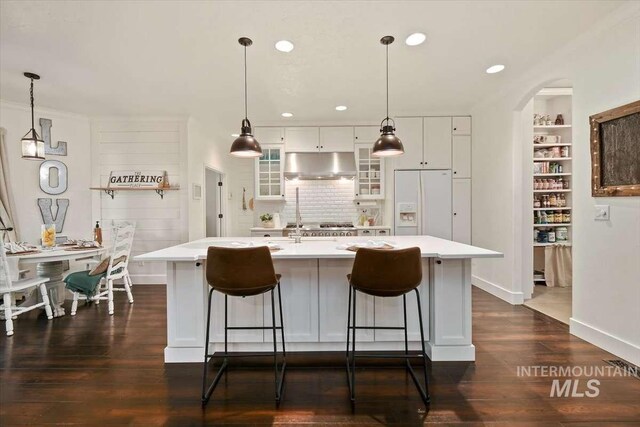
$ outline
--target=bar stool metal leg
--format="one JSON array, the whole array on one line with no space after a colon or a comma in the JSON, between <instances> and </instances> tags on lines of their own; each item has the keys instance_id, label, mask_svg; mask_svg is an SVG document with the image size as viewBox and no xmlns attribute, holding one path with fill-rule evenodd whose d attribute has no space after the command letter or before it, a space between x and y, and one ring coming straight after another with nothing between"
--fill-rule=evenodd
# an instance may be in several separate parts
<instances>
[{"instance_id":1,"label":"bar stool metal leg","mask_svg":"<svg viewBox=\"0 0 640 427\"><path fill-rule=\"evenodd\" d=\"M212 393L220 379L226 370L228 363L226 355L227 353L227 348L226 321L227 317L226 304L226 295L225 298L225 358L214 379L210 386L207 389L207 377L209 361L209 357L214 355L209 353L210 322L211 316L211 308L212 296L214 289L212 286L209 292L208 302L207 319L205 341L204 345L205 347L205 353L203 367L203 378L201 404L205 406L209 400Z\"/></svg>"},{"instance_id":2,"label":"bar stool metal leg","mask_svg":"<svg viewBox=\"0 0 640 427\"><path fill-rule=\"evenodd\" d=\"M428 390L428 377L427 358L422 317L422 313L419 290L415 289L418 307L418 311L421 341L421 354L409 354L408 343L407 314L406 305L406 294L403 294L403 327L371 326L373 327L362 326L358 327L356 323L356 299L357 289L350 287L350 296L349 300L351 305L351 292L353 292L353 298L348 317L347 336L348 341L347 346L347 376L351 402L355 405L355 370L356 366L355 339L355 335L356 329L387 329L396 330L400 329L404 330L405 350L404 354L399 356L386 354L370 354L357 356L359 357L384 358L404 358L407 370L411 376L425 405L430 405L430 398ZM424 370L424 388L420 383L410 362L410 358L418 358L422 358ZM351 352L349 352L349 333L351 333Z\"/></svg>"},{"instance_id":3,"label":"bar stool metal leg","mask_svg":"<svg viewBox=\"0 0 640 427\"><path fill-rule=\"evenodd\" d=\"M274 360L275 387L276 403L279 404L282 397L282 389L284 382L284 377L286 366L286 361L284 358L284 334L282 331L283 343L283 363L280 374L278 371L276 329L277 331L275 320L275 312L274 291L271 289L272 318L272 326L273 342L274 352L273 356ZM282 306L280 302L280 327L283 332L284 326L282 322ZM279 301L281 301L280 294L279 296Z\"/></svg>"}]
</instances>

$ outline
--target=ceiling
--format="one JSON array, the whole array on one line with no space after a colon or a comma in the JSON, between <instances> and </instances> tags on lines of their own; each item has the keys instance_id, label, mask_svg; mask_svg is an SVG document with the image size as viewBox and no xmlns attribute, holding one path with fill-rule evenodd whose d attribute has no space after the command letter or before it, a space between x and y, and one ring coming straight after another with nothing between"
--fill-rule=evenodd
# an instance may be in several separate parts
<instances>
[{"instance_id":1,"label":"ceiling","mask_svg":"<svg viewBox=\"0 0 640 427\"><path fill-rule=\"evenodd\" d=\"M90 115L186 115L198 117L215 127L215 133L225 134L238 131L243 114L242 48L236 41L241 36L251 37L255 43L248 49L249 117L254 124L315 122L320 123L375 122L384 116L384 48L379 42L381 35L396 35L396 42L390 46L390 114L465 113L475 103L517 78L537 61L586 30L599 18L620 5L621 1L267 1L116 1L4 1L0 2L0 97L8 101L28 102L28 82L21 72L30 70L43 76L36 86L36 105ZM406 35L418 31L427 33L426 43L409 48L404 42ZM289 54L276 51L273 44L280 39L292 40L296 48ZM501 74L488 75L483 71L496 62L508 66ZM348 105L346 112L335 112L335 105ZM279 116L284 111L295 113L290 120Z\"/></svg>"}]
</instances>

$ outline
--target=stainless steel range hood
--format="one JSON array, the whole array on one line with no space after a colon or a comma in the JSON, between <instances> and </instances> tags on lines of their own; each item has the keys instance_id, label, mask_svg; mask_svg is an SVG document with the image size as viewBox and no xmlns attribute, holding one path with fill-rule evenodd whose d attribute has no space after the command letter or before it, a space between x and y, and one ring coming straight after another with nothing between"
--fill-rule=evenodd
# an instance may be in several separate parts
<instances>
[{"instance_id":1,"label":"stainless steel range hood","mask_svg":"<svg viewBox=\"0 0 640 427\"><path fill-rule=\"evenodd\" d=\"M313 153L305 152L303 153L297 152L286 153L284 176L288 179L319 180L347 178L354 178L356 174L355 156L353 152L321 152Z\"/></svg>"}]
</instances>

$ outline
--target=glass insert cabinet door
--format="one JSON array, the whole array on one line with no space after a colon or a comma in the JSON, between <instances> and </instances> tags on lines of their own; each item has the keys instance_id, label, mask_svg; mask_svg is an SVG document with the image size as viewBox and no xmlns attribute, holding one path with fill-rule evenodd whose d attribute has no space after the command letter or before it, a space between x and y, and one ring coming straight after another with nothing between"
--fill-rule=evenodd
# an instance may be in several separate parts
<instances>
[{"instance_id":1,"label":"glass insert cabinet door","mask_svg":"<svg viewBox=\"0 0 640 427\"><path fill-rule=\"evenodd\" d=\"M384 159L372 156L372 144L355 144L355 149L357 169L357 173L355 191L355 197L358 199L384 199Z\"/></svg>"},{"instance_id":2,"label":"glass insert cabinet door","mask_svg":"<svg viewBox=\"0 0 640 427\"><path fill-rule=\"evenodd\" d=\"M263 155L259 158L255 160L255 198L258 200L280 200L284 198L284 178L283 174L284 168L284 152L282 146L268 145L264 145L262 148Z\"/></svg>"}]
</instances>

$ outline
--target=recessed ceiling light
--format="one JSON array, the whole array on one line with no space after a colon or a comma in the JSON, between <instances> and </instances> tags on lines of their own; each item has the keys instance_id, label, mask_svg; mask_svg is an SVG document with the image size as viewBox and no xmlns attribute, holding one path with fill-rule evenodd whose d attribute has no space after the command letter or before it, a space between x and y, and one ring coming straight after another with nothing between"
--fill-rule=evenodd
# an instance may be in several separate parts
<instances>
[{"instance_id":1,"label":"recessed ceiling light","mask_svg":"<svg viewBox=\"0 0 640 427\"><path fill-rule=\"evenodd\" d=\"M347 110L347 106L341 105L337 106L334 108L338 111L343 111Z\"/></svg>"},{"instance_id":2,"label":"recessed ceiling light","mask_svg":"<svg viewBox=\"0 0 640 427\"><path fill-rule=\"evenodd\" d=\"M276 42L275 47L278 51L284 52L286 53L291 52L294 48L294 47L293 43L287 40L279 40L281 41Z\"/></svg>"},{"instance_id":3,"label":"recessed ceiling light","mask_svg":"<svg viewBox=\"0 0 640 427\"><path fill-rule=\"evenodd\" d=\"M411 34L406 38L405 43L410 46L416 46L422 44L426 39L426 35L423 33L415 33Z\"/></svg>"},{"instance_id":4,"label":"recessed ceiling light","mask_svg":"<svg viewBox=\"0 0 640 427\"><path fill-rule=\"evenodd\" d=\"M491 74L499 73L505 69L505 66L501 64L496 64L486 69L486 73Z\"/></svg>"},{"instance_id":5,"label":"recessed ceiling light","mask_svg":"<svg viewBox=\"0 0 640 427\"><path fill-rule=\"evenodd\" d=\"M288 112L284 112L280 115L283 117L288 118L293 117L293 113Z\"/></svg>"},{"instance_id":6,"label":"recessed ceiling light","mask_svg":"<svg viewBox=\"0 0 640 427\"><path fill-rule=\"evenodd\" d=\"M232 137L239 137L239 134L233 133L235 134L231 134Z\"/></svg>"}]
</instances>

